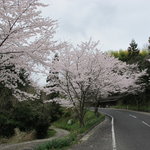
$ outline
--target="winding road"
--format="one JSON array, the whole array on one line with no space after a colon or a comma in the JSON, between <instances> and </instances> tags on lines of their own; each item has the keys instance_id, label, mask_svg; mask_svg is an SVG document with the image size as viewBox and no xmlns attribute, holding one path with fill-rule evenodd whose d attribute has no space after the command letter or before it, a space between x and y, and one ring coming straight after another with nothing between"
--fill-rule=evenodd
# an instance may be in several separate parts
<instances>
[{"instance_id":1,"label":"winding road","mask_svg":"<svg viewBox=\"0 0 150 150\"><path fill-rule=\"evenodd\" d=\"M150 114L124 110L106 109L100 109L100 112L106 113L114 118L114 128L116 149L119 150L150 150Z\"/></svg>"},{"instance_id":2,"label":"winding road","mask_svg":"<svg viewBox=\"0 0 150 150\"><path fill-rule=\"evenodd\" d=\"M150 150L150 113L146 113L131 111L126 110L108 109L99 109L99 111L108 115L106 118L105 122L99 126L87 140L73 147L72 150Z\"/></svg>"}]
</instances>

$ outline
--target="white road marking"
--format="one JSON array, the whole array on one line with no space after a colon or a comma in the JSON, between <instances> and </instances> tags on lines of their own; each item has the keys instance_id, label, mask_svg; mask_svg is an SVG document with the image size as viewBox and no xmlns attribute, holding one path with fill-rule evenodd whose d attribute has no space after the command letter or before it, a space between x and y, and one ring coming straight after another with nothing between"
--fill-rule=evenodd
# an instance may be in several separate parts
<instances>
[{"instance_id":1,"label":"white road marking","mask_svg":"<svg viewBox=\"0 0 150 150\"><path fill-rule=\"evenodd\" d=\"M101 112L112 118L111 125L112 123L112 142L113 150L117 150L116 143L115 135L114 126L114 120L113 116L110 115L104 112Z\"/></svg>"},{"instance_id":2,"label":"white road marking","mask_svg":"<svg viewBox=\"0 0 150 150\"><path fill-rule=\"evenodd\" d=\"M129 114L129 116L135 118L136 120L137 117L133 115Z\"/></svg>"},{"instance_id":3,"label":"white road marking","mask_svg":"<svg viewBox=\"0 0 150 150\"><path fill-rule=\"evenodd\" d=\"M113 150L117 150L116 146L116 142L114 129L114 118L112 116L112 138Z\"/></svg>"},{"instance_id":4,"label":"white road marking","mask_svg":"<svg viewBox=\"0 0 150 150\"><path fill-rule=\"evenodd\" d=\"M143 121L142 122L142 123L149 127L150 127L150 125L147 123Z\"/></svg>"}]
</instances>

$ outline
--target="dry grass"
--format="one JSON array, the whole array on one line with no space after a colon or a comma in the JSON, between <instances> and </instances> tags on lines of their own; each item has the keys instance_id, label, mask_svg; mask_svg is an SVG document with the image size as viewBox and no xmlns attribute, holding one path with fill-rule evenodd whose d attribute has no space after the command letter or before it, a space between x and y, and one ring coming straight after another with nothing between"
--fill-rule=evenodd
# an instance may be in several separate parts
<instances>
[{"instance_id":1,"label":"dry grass","mask_svg":"<svg viewBox=\"0 0 150 150\"><path fill-rule=\"evenodd\" d=\"M10 144L22 142L34 140L36 139L36 135L35 137L36 133L35 131L23 132L21 132L17 127L15 130L15 135L10 138L0 138L0 143L5 143Z\"/></svg>"}]
</instances>

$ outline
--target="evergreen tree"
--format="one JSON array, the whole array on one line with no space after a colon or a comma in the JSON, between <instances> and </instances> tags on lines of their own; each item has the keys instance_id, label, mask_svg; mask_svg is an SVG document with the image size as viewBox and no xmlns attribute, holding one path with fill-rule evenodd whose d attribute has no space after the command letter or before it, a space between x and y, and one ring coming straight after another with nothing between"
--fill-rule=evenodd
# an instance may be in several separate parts
<instances>
[{"instance_id":1,"label":"evergreen tree","mask_svg":"<svg viewBox=\"0 0 150 150\"><path fill-rule=\"evenodd\" d=\"M150 54L150 38L149 36L148 43L148 50Z\"/></svg>"},{"instance_id":2,"label":"evergreen tree","mask_svg":"<svg viewBox=\"0 0 150 150\"><path fill-rule=\"evenodd\" d=\"M138 44L136 43L134 39L133 39L129 45L130 45L128 48L128 55L132 57L135 56L137 56L139 53L139 49L137 48Z\"/></svg>"},{"instance_id":3,"label":"evergreen tree","mask_svg":"<svg viewBox=\"0 0 150 150\"><path fill-rule=\"evenodd\" d=\"M49 93L47 98L50 99L54 99L52 98L58 97L59 93L59 92L56 91L56 89L58 86L57 82L59 79L59 73L55 70L56 69L52 67L49 72L49 76L48 76L46 81L47 83L46 87L47 89L51 88L51 90L47 92ZM56 53L52 62L52 64L55 64L55 62L59 61L59 57L57 53Z\"/></svg>"}]
</instances>

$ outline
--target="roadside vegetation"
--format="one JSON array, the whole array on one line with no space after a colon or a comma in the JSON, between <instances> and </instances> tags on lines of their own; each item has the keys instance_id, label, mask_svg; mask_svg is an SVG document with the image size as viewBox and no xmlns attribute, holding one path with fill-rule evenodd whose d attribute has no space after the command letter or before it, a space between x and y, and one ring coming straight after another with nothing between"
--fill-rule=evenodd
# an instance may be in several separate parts
<instances>
[{"instance_id":1,"label":"roadside vegetation","mask_svg":"<svg viewBox=\"0 0 150 150\"><path fill-rule=\"evenodd\" d=\"M85 117L84 123L85 121L85 125L84 127L80 127L80 124L76 116L76 115L72 109L65 109L64 112L63 116L57 121L53 123L53 126L64 129L70 131L70 134L67 136L63 138L56 139L45 143L39 146L36 150L62 150L66 149L72 145L73 144L77 143L82 136L91 129L95 126L101 122L105 119L105 116L100 114L99 113L99 117L95 116L94 112L92 111L87 110Z\"/></svg>"},{"instance_id":2,"label":"roadside vegetation","mask_svg":"<svg viewBox=\"0 0 150 150\"><path fill-rule=\"evenodd\" d=\"M47 138L54 135L55 131L49 128L53 122L57 120L61 117L62 113L62 109L59 104L58 104L54 102L43 104L41 100L32 101L30 100L28 101L19 102L14 106L10 106L9 110L6 109L1 107L0 114L0 134L1 138L0 139L0 143L5 142L10 142L12 143L14 138L18 137L18 142L26 141L29 140ZM16 141L15 139L14 142Z\"/></svg>"},{"instance_id":3,"label":"roadside vegetation","mask_svg":"<svg viewBox=\"0 0 150 150\"><path fill-rule=\"evenodd\" d=\"M120 99L118 99L118 101L117 106L113 106L116 108L122 108L129 109L133 110L150 112L150 39L149 37L148 43L148 47L143 50L139 50L138 48L138 44L134 41L136 40L132 40L128 49L126 50L114 51L110 51L109 53L116 58L117 58L122 61L127 63L128 64L137 64L139 69L142 70L142 69L146 69L146 71L147 75L142 77L141 79L141 83L146 85L138 92L123 95L121 96L120 94Z\"/></svg>"},{"instance_id":4,"label":"roadside vegetation","mask_svg":"<svg viewBox=\"0 0 150 150\"><path fill-rule=\"evenodd\" d=\"M113 106L113 108L120 109L134 110L137 111L150 112L150 104L147 106L140 106L138 107L134 105L121 105L117 104L119 105Z\"/></svg>"}]
</instances>

